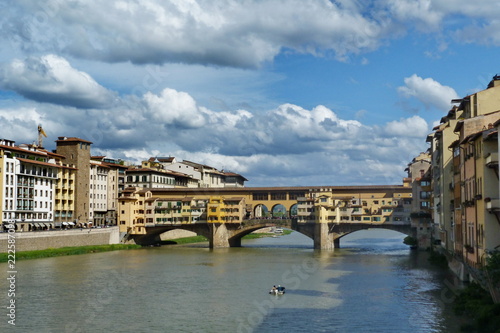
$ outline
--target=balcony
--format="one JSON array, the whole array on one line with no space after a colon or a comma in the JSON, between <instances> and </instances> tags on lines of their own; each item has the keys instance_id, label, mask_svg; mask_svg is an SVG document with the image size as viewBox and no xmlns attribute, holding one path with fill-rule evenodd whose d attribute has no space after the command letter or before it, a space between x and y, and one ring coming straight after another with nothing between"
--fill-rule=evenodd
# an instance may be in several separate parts
<instances>
[{"instance_id":1,"label":"balcony","mask_svg":"<svg viewBox=\"0 0 500 333\"><path fill-rule=\"evenodd\" d=\"M485 199L486 203L486 209L490 212L500 212L500 199L496 198L492 199L487 198Z\"/></svg>"},{"instance_id":2,"label":"balcony","mask_svg":"<svg viewBox=\"0 0 500 333\"><path fill-rule=\"evenodd\" d=\"M493 168L498 167L498 153L494 152L496 153L490 153L486 156L485 161L485 165L490 168Z\"/></svg>"}]
</instances>

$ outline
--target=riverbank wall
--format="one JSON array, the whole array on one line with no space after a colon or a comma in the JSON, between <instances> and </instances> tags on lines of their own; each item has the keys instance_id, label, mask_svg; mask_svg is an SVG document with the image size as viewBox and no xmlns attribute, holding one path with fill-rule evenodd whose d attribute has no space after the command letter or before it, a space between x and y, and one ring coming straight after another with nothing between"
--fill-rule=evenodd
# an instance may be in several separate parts
<instances>
[{"instance_id":1,"label":"riverbank wall","mask_svg":"<svg viewBox=\"0 0 500 333\"><path fill-rule=\"evenodd\" d=\"M14 238L10 237L10 244L8 233L0 233L0 253L8 252L8 245L15 244L15 248L16 252L25 251L32 251L73 246L85 246L96 245L117 244L120 242L119 235L119 228L117 227L82 229L78 229L58 231L17 232L13 234Z\"/></svg>"}]
</instances>

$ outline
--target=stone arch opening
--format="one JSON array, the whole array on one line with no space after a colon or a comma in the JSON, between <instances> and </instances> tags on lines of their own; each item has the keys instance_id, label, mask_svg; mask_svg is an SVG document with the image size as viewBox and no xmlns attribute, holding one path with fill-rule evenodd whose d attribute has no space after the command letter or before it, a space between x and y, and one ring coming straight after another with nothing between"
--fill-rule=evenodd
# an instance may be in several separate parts
<instances>
[{"instance_id":1,"label":"stone arch opening","mask_svg":"<svg viewBox=\"0 0 500 333\"><path fill-rule=\"evenodd\" d=\"M271 215L271 213L266 205L262 204L259 204L254 207L254 217L258 219L270 217Z\"/></svg>"},{"instance_id":2,"label":"stone arch opening","mask_svg":"<svg viewBox=\"0 0 500 333\"><path fill-rule=\"evenodd\" d=\"M340 247L340 239L349 236L345 240L352 244L358 244L363 246L372 245L376 245L378 246L382 243L387 243L388 247L390 244L397 245L404 245L403 240L405 236L414 236L414 231L410 228L398 228L396 229L390 226L375 226L371 225L364 228L356 228L352 230L347 230L334 234L333 240L335 245L335 248ZM370 233L369 237L364 237L363 233ZM378 232L379 236L376 235Z\"/></svg>"},{"instance_id":3,"label":"stone arch opening","mask_svg":"<svg viewBox=\"0 0 500 333\"><path fill-rule=\"evenodd\" d=\"M274 218L288 218L289 216L288 212L286 208L283 204L277 204L273 206L271 212L271 216Z\"/></svg>"}]
</instances>

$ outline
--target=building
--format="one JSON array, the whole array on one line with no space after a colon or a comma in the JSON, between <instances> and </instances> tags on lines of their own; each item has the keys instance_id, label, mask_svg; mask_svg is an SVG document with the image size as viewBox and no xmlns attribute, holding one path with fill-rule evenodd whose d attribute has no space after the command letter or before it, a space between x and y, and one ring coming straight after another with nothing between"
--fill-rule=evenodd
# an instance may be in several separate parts
<instances>
[{"instance_id":1,"label":"building","mask_svg":"<svg viewBox=\"0 0 500 333\"><path fill-rule=\"evenodd\" d=\"M208 188L219 187L217 188L226 187L244 187L244 182L248 180L244 177L236 173L220 171L213 167L207 165L201 164L186 160L182 161L178 161L173 157L158 157L154 158L150 158L147 162L143 162L143 166L147 165L160 167L165 170L169 170L189 175L190 177L187 187L199 187Z\"/></svg>"},{"instance_id":2,"label":"building","mask_svg":"<svg viewBox=\"0 0 500 333\"><path fill-rule=\"evenodd\" d=\"M162 170L147 168L132 168L125 171L126 173L126 187L149 188L172 188L176 186L176 179L173 173L167 172Z\"/></svg>"},{"instance_id":3,"label":"building","mask_svg":"<svg viewBox=\"0 0 500 333\"><path fill-rule=\"evenodd\" d=\"M60 167L58 171L55 193L54 216L54 228L65 228L75 225L74 219L75 203L75 193L74 189L75 185L77 169L71 164L64 163L64 156L52 153L52 155L57 156L56 162Z\"/></svg>"},{"instance_id":4,"label":"building","mask_svg":"<svg viewBox=\"0 0 500 333\"><path fill-rule=\"evenodd\" d=\"M56 162L56 156L34 145L23 145L16 146L14 141L3 139L0 142L0 182L2 189L0 196L1 202L1 216L3 222L15 222L17 231L47 230L54 227L54 206L55 192L58 174L60 167Z\"/></svg>"},{"instance_id":5,"label":"building","mask_svg":"<svg viewBox=\"0 0 500 333\"><path fill-rule=\"evenodd\" d=\"M412 187L412 203L410 216L412 226L417 230L416 234L419 247L424 249L429 248L439 235L434 235L434 228L432 220L432 214L431 199L432 195L431 180L431 155L427 153L421 153L410 162L406 170Z\"/></svg>"},{"instance_id":6,"label":"building","mask_svg":"<svg viewBox=\"0 0 500 333\"><path fill-rule=\"evenodd\" d=\"M320 223L369 223L380 224L384 223L399 224L409 223L412 200L411 188L405 187L401 187L399 191L395 191L387 189L385 192L381 186L380 190L364 191L349 195L327 191L308 191L304 197L298 198L297 210L298 222L307 222L314 221Z\"/></svg>"},{"instance_id":7,"label":"building","mask_svg":"<svg viewBox=\"0 0 500 333\"><path fill-rule=\"evenodd\" d=\"M91 156L92 161L98 161L103 167L107 167L107 183L106 187L107 209L104 219L104 225L108 226L117 225L117 199L122 191L125 187L125 172L130 167L125 166L123 161L105 157L107 156Z\"/></svg>"},{"instance_id":8,"label":"building","mask_svg":"<svg viewBox=\"0 0 500 333\"><path fill-rule=\"evenodd\" d=\"M412 202L412 190L410 186L381 186L298 187L282 188L267 187L257 188L207 188L202 191L195 188L157 188L143 189L130 187L124 190L118 201L120 231L135 234L147 234L146 228L165 224L206 222L213 223L240 223L246 219L289 218L297 218L297 222L344 223L358 223L381 224L385 222L395 225L409 225Z\"/></svg>"},{"instance_id":9,"label":"building","mask_svg":"<svg viewBox=\"0 0 500 333\"><path fill-rule=\"evenodd\" d=\"M74 204L75 210L73 224L82 226L94 222L90 215L91 211L90 204L90 171L91 166L90 159L91 153L90 151L92 142L74 137L59 137L56 141L56 153L65 157L66 162L73 165L77 170L75 177L74 190Z\"/></svg>"},{"instance_id":10,"label":"building","mask_svg":"<svg viewBox=\"0 0 500 333\"><path fill-rule=\"evenodd\" d=\"M427 141L431 144L430 149L432 157L431 162L433 214L434 221L439 225L442 248L453 257L449 267L463 280L467 280L472 268L482 268L489 253L500 246L499 200L498 159L498 125L500 121L500 76L496 75L486 89L460 99L452 100L454 105L438 126L434 127L434 132L428 136Z\"/></svg>"}]
</instances>

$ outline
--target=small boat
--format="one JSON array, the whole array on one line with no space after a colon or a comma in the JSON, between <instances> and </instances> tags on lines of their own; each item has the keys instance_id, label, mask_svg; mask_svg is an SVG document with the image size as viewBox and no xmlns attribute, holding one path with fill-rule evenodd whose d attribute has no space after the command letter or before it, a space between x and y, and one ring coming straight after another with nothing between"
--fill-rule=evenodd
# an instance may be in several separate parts
<instances>
[{"instance_id":1,"label":"small boat","mask_svg":"<svg viewBox=\"0 0 500 333\"><path fill-rule=\"evenodd\" d=\"M277 228L275 228L274 233L277 234L282 234L283 232L283 228L279 227Z\"/></svg>"},{"instance_id":2,"label":"small boat","mask_svg":"<svg viewBox=\"0 0 500 333\"><path fill-rule=\"evenodd\" d=\"M276 295L281 295L285 294L285 287L278 285L278 287L274 286L273 287L269 292L269 294Z\"/></svg>"}]
</instances>

